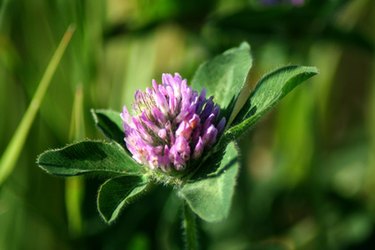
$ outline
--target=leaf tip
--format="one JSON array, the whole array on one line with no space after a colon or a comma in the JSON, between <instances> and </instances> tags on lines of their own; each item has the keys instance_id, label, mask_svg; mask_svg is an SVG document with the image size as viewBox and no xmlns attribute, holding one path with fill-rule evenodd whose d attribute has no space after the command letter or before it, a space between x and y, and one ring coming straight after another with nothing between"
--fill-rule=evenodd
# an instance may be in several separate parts
<instances>
[{"instance_id":1,"label":"leaf tip","mask_svg":"<svg viewBox=\"0 0 375 250\"><path fill-rule=\"evenodd\" d=\"M46 156L51 150L48 150L38 155L35 164L36 162L37 166L45 172L49 174L52 174L52 171L51 173L46 165L44 160L43 160Z\"/></svg>"},{"instance_id":2,"label":"leaf tip","mask_svg":"<svg viewBox=\"0 0 375 250\"><path fill-rule=\"evenodd\" d=\"M101 192L102 186L101 186L98 191L96 202L97 206L97 210L102 220L108 225L109 225L113 224L117 217L118 216L114 216L113 212L109 217L108 214L103 211L102 207L101 196Z\"/></svg>"},{"instance_id":3,"label":"leaf tip","mask_svg":"<svg viewBox=\"0 0 375 250\"><path fill-rule=\"evenodd\" d=\"M97 110L92 108L91 110L90 108L90 112L94 120L94 121L96 125L99 121L98 120Z\"/></svg>"},{"instance_id":4,"label":"leaf tip","mask_svg":"<svg viewBox=\"0 0 375 250\"><path fill-rule=\"evenodd\" d=\"M314 66L305 66L304 69L305 67L306 72L311 74L314 75L315 75L320 73L318 68Z\"/></svg>"},{"instance_id":5,"label":"leaf tip","mask_svg":"<svg viewBox=\"0 0 375 250\"><path fill-rule=\"evenodd\" d=\"M250 46L251 47L249 43L247 41L243 41L243 43L242 41L239 47L241 49L243 49L250 50Z\"/></svg>"},{"instance_id":6,"label":"leaf tip","mask_svg":"<svg viewBox=\"0 0 375 250\"><path fill-rule=\"evenodd\" d=\"M101 218L105 224L110 225L114 224L114 221L115 223L117 217L112 218L114 217L113 216L109 218L100 210L99 206L98 204L98 209L97 209Z\"/></svg>"}]
</instances>

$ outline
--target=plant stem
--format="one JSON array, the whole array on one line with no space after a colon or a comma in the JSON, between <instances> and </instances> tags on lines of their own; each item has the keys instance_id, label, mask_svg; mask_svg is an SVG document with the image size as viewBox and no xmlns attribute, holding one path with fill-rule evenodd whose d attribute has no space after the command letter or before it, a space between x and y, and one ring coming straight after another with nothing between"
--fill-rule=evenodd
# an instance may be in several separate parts
<instances>
[{"instance_id":1,"label":"plant stem","mask_svg":"<svg viewBox=\"0 0 375 250\"><path fill-rule=\"evenodd\" d=\"M183 226L185 238L185 248L189 250L197 250L198 248L197 231L196 226L197 228L196 221L196 216L192 210L190 208L186 201L184 201L183 208Z\"/></svg>"}]
</instances>

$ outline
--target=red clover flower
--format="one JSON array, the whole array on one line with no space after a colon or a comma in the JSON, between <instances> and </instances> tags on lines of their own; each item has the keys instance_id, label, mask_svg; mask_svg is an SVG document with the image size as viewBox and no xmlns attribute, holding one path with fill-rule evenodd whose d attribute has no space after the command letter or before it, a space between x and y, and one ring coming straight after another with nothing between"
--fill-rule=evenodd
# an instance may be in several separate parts
<instances>
[{"instance_id":1,"label":"red clover flower","mask_svg":"<svg viewBox=\"0 0 375 250\"><path fill-rule=\"evenodd\" d=\"M261 78L243 105L234 112L241 92L248 80L252 62L250 47L247 43L243 43L238 47L230 49L202 64L194 74L192 87L188 86L187 81L178 74L163 74L161 85L153 79L152 86L144 91L136 90L135 99L130 112L125 106L120 116L118 111L102 109L92 110L95 123L100 130L110 141L92 140L86 139L60 148L46 151L38 157L37 164L48 173L59 176L71 176L89 174L97 174L108 178L99 188L97 202L98 211L105 222L112 223L117 219L122 209L138 197L150 191L155 184L161 184L172 187L178 198L182 201L187 249L197 249L195 230L194 214L208 222L220 221L228 216L240 166L238 150L234 141L256 124L278 101L302 82L319 73L315 67L289 65L275 70ZM283 1L303 2L303 0L278 0ZM229 117L233 118L231 123L226 121Z\"/></svg>"},{"instance_id":2,"label":"red clover flower","mask_svg":"<svg viewBox=\"0 0 375 250\"><path fill-rule=\"evenodd\" d=\"M220 107L213 102L213 97L206 98L206 91L203 89L200 94L187 85L187 80L182 78L177 72L173 75L169 74L162 74L162 84L158 84L154 79L152 82L152 88L147 88L145 92L138 90L135 94L135 101L132 107L133 109L132 116L125 106L121 115L125 132L125 143L133 158L138 162L146 165L151 169L160 169L164 171L168 171L172 168L176 170L184 170L191 159L197 159L202 155L203 151L213 146L224 129L226 122L225 116L219 120Z\"/></svg>"}]
</instances>

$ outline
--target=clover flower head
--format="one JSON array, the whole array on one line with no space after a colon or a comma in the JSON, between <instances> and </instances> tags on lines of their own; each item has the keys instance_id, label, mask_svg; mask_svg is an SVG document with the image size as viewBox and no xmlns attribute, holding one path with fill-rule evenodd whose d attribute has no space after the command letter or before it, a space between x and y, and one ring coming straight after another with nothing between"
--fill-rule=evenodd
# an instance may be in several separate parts
<instances>
[{"instance_id":1,"label":"clover flower head","mask_svg":"<svg viewBox=\"0 0 375 250\"><path fill-rule=\"evenodd\" d=\"M219 119L220 107L213 102L213 97L206 98L206 91L203 89L200 94L187 85L187 80L182 78L177 72L173 75L169 74L162 74L162 84L158 84L154 79L152 82L152 88L148 88L143 92L138 90L135 94L135 100L132 107L133 111L131 115L125 106L121 115L125 132L125 142L128 149L136 161L147 166L152 169L160 169L163 171L168 171L172 168L176 170L181 170L185 169L189 160L201 157L203 151L213 146L224 129L226 122L226 118Z\"/></svg>"}]
</instances>

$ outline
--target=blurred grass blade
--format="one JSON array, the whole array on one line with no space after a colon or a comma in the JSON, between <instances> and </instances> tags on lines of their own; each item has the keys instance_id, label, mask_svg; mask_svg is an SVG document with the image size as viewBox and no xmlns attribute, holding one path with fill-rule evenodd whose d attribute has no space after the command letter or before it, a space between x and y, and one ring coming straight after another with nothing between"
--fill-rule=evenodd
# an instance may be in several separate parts
<instances>
[{"instance_id":1,"label":"blurred grass blade","mask_svg":"<svg viewBox=\"0 0 375 250\"><path fill-rule=\"evenodd\" d=\"M82 221L81 208L84 196L84 184L82 176L76 176L66 179L65 186L65 201L67 217L68 222L69 234L74 238L78 238L82 233L83 225Z\"/></svg>"},{"instance_id":2,"label":"blurred grass blade","mask_svg":"<svg viewBox=\"0 0 375 250\"><path fill-rule=\"evenodd\" d=\"M73 105L70 128L70 132L69 136L71 141L75 141L80 140L85 136L85 132L83 110L83 89L82 85L78 85L76 89Z\"/></svg>"},{"instance_id":3,"label":"blurred grass blade","mask_svg":"<svg viewBox=\"0 0 375 250\"><path fill-rule=\"evenodd\" d=\"M82 231L82 223L81 208L83 200L84 194L84 179L80 176L74 176L76 177L67 178L65 182L65 201L68 224L69 232L73 238L77 238L81 235ZM71 120L70 137L71 140L79 140L84 138L85 132L83 114L83 94L82 85L78 85L76 91L74 100Z\"/></svg>"},{"instance_id":4,"label":"blurred grass blade","mask_svg":"<svg viewBox=\"0 0 375 250\"><path fill-rule=\"evenodd\" d=\"M74 26L69 26L62 39L59 45L51 59L39 84L35 94L31 102L13 136L9 144L5 150L0 161L0 186L1 186L13 170L30 129L39 108L58 65L59 64L67 46L69 43L74 32Z\"/></svg>"}]
</instances>

